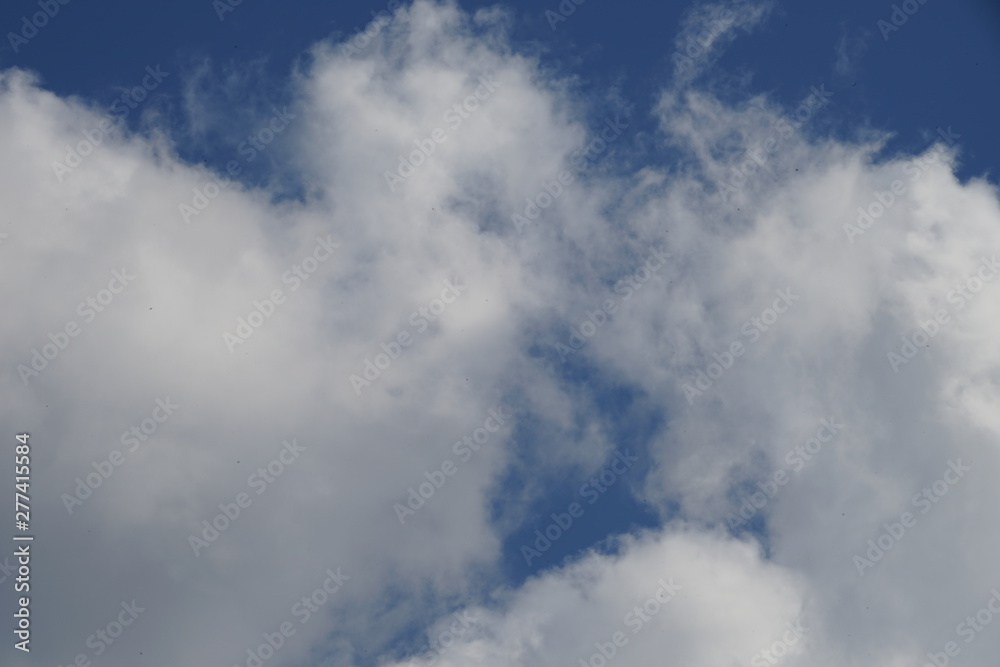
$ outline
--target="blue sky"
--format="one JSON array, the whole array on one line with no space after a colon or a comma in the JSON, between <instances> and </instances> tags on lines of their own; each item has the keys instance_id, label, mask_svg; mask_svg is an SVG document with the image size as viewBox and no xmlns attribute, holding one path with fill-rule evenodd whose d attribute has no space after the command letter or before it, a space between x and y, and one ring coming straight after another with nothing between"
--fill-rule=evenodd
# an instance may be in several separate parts
<instances>
[{"instance_id":1,"label":"blue sky","mask_svg":"<svg viewBox=\"0 0 1000 667\"><path fill-rule=\"evenodd\" d=\"M255 2L100 3L52 0L38 30L21 26L41 5L17 0L0 10L0 142L7 150L0 249L10 321L4 329L3 420L37 439L38 647L30 657L5 644L3 664L69 664L78 654L113 665L242 664L287 619L295 630L264 664L361 666L594 664L634 605L656 599L656 614L603 659L621 665L644 664L667 651L696 664L797 664L919 664L959 635L965 665L989 664L1000 634L983 626L966 645L960 623L990 596L1000 533L982 526L996 499L997 309L986 285L998 236L996 86L1000 65L1000 9L978 0L891 3L719 2L407 3L382 24L379 5ZM99 653L87 638L135 597L151 611ZM351 577L303 621L294 605L340 567ZM130 426L149 437L108 469ZM81 148L111 113L128 126ZM243 508L211 540L204 531L226 506ZM788 639L784 627L805 618L809 640ZM656 591L675 577L682 592L667 604ZM441 642L463 611L477 621ZM898 549L872 558L884 532ZM17 604L13 590L1 581L3 607ZM112 470L87 493L87 475ZM161 419L168 395L183 406ZM494 430L489 410L512 415ZM367 27L371 42L344 47ZM975 461L967 480L957 460Z\"/></svg>"},{"instance_id":2,"label":"blue sky","mask_svg":"<svg viewBox=\"0 0 1000 667\"><path fill-rule=\"evenodd\" d=\"M996 102L996 91L988 82L1000 63L1000 11L986 0L967 0L951 3L927 1L909 22L884 34L877 21L891 19L892 7L858 1L835 3L788 2L777 4L767 25L737 41L723 56L720 65L735 73L752 73L754 89L789 104L811 86L822 82L838 93L838 112L831 131L850 132L861 122L897 134L888 150L920 151L936 127L951 125L966 140L961 175L979 174L993 167L1000 147L1000 131L981 110ZM58 16L16 54L7 39L0 55L3 65L30 68L40 73L47 88L61 95L81 95L97 103L114 101L117 88L134 86L146 64L160 63L174 75L157 92L168 109L185 76L209 58L216 73L258 62L266 80L254 80L256 93L280 100L287 94L287 75L311 45L321 40L356 34L386 3L331 8L319 3L246 2L221 14L209 1L182 1L171 3L104 2L99 9L73 3L61 7ZM667 77L665 64L673 53L672 38L688 3L597 2L589 0L564 20L551 22L544 15L559 4L512 3L514 43L543 55L545 63L568 75L579 76L583 91L619 87L625 99L645 109ZM5 26L19 26L23 17L39 10L35 2L8 2L1 15ZM211 156L211 147L198 142L180 148ZM850 64L846 71L834 72L840 48ZM462 4L468 10L491 6L491 2ZM181 133L186 121L180 113L174 120Z\"/></svg>"}]
</instances>

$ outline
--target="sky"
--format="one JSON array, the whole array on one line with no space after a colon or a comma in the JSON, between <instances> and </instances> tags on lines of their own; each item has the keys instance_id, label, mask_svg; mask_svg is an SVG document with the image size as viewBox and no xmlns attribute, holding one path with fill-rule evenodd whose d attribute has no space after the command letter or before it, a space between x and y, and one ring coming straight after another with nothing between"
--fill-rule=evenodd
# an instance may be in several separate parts
<instances>
[{"instance_id":1,"label":"sky","mask_svg":"<svg viewBox=\"0 0 1000 667\"><path fill-rule=\"evenodd\" d=\"M700 664L726 666L993 666L1000 644L998 495L1000 211L997 186L1000 11L989 2L814 3L747 0L646 4L592 0L542 3L392 2L342 7L225 0L165 3L14 1L0 10L0 139L2 162L0 411L10 449L0 486L10 505L12 540L0 550L0 605L9 618L0 665L375 667Z\"/></svg>"}]
</instances>

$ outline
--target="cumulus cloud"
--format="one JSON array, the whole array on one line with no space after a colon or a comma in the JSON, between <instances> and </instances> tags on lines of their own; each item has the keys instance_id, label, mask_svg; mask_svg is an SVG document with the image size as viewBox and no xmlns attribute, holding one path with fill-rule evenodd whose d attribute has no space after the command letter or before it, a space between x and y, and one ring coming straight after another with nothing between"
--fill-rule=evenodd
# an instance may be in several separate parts
<instances>
[{"instance_id":1,"label":"cumulus cloud","mask_svg":"<svg viewBox=\"0 0 1000 667\"><path fill-rule=\"evenodd\" d=\"M86 150L101 111L46 92L29 73L7 69L0 80L0 136L7 164L0 186L7 206L0 252L4 303L3 423L31 430L36 484L38 590L33 595L41 661L69 665L79 653L112 664L244 664L270 640L273 664L594 664L619 630L613 664L743 664L775 655L788 664L918 664L957 641L965 665L986 665L1000 643L994 626L961 635L958 626L988 603L995 580L996 437L999 210L996 187L985 179L956 180L962 138L946 128L921 155L876 160L886 138L869 132L848 143L824 135L823 117L838 110L820 75L791 109L748 91L736 103L680 72L653 107L659 145L680 155L669 168L635 165L631 109L607 117L606 100L592 102L510 42L508 14L419 1L400 10L359 52L319 43L308 68L292 76L292 104L262 109L235 140L226 168L216 172L182 161L166 126L146 136L112 135ZM531 508L552 477L594 474L620 443L576 373L593 383L629 387L665 418L643 447L654 463L634 491L659 514L659 526L515 585L503 579L503 542L532 519ZM725 28L701 46L709 53L765 18L768 6L739 2ZM276 154L300 194L241 181L257 159ZM132 602L144 609L114 642L90 639ZM198 133L219 111L197 95L203 71L186 88ZM435 489L402 523L396 508L426 484ZM510 415L482 444L476 435L496 408ZM715 14L700 6L678 38L679 45ZM653 598L639 632L625 619ZM81 157L67 174L52 169L73 150ZM611 300L616 308L598 327L590 314ZM654 271L646 264L653 248L669 255ZM573 326L587 339L566 357ZM673 581L681 588L667 603L659 590ZM14 604L9 578L1 596Z\"/></svg>"},{"instance_id":2,"label":"cumulus cloud","mask_svg":"<svg viewBox=\"0 0 1000 667\"><path fill-rule=\"evenodd\" d=\"M720 663L749 660L763 647L762 641L788 633L788 624L806 626L800 619L802 584L794 574L761 560L757 546L674 524L665 535L625 538L623 557L590 556L566 568L532 580L517 591L503 591L495 607L465 610L470 621L467 631L457 619L433 629L430 650L419 659L397 665L436 663L440 665L493 664L597 663L644 664L663 659ZM801 651L805 637L797 637L789 653Z\"/></svg>"}]
</instances>

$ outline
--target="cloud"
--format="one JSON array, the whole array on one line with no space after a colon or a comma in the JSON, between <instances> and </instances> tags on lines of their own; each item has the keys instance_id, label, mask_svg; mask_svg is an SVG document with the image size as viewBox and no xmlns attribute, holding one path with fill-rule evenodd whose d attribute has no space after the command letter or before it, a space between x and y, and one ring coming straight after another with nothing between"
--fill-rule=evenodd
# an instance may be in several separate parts
<instances>
[{"instance_id":1,"label":"cloud","mask_svg":"<svg viewBox=\"0 0 1000 667\"><path fill-rule=\"evenodd\" d=\"M187 223L179 210L223 176L179 159L166 126L147 136L110 136L60 183L51 169L102 112L47 92L26 72L7 69L0 80L0 139L5 153L2 291L10 315L3 321L2 421L32 431L39 588L33 594L41 660L57 663L97 652L86 640L133 602L145 609L101 658L122 665L141 650L147 664L241 664L288 621L293 627L273 659L321 664L408 664L468 610L476 619L438 657L438 664L577 664L624 631L614 664L747 662L782 639L799 619L809 631L782 659L789 664L919 664L987 601L995 582L997 437L996 277L969 282L1000 249L996 186L954 178L961 144L875 163L884 136L840 142L760 94L726 102L682 77L654 106L660 146L681 152L671 167L629 167L634 140L626 131L522 232L510 221L601 134L605 108L573 95L570 85L512 46L507 14L419 1L404 8L357 54L319 43L309 68L292 77L294 119L267 144L300 192L230 181ZM573 358L596 384L617 384L642 394L667 419L643 446L655 463L638 491L664 520L655 530L618 539L613 555L593 553L513 587L501 574L503 540L527 522L548 478L598 472L617 446L615 430L560 361L557 345L648 258L652 247L671 255ZM499 404L510 410L513 427L499 432L404 526L394 510ZM726 521L751 488L788 466L787 454L816 434L819 419L837 419L846 428L768 500L749 529L730 530ZM862 578L853 561L907 510L920 519ZM748 344L707 392L689 404L683 386L737 340ZM624 618L672 577L683 588L635 635ZM116 451L126 459L71 515L62 500ZM942 308L951 318L908 362L894 369L890 357ZM403 332L413 339L360 395L350 381ZM924 513L915 501L957 458L972 470ZM123 439L167 397L181 407L133 452ZM751 149L781 137L731 200L719 193ZM394 192L384 178L439 128L448 132ZM240 515L196 557L187 538L240 500ZM844 228L888 192L894 201L852 244ZM962 651L965 664L987 664L999 641L986 630ZM292 439L305 450L277 476L267 468ZM792 308L768 324L777 289L801 295ZM468 288L438 314L433 304L449 281ZM749 4L733 25L754 25L767 9ZM249 125L261 142L274 112L268 107ZM811 119L837 108L817 108L815 91L800 91ZM340 245L309 270L320 238ZM241 344L226 345L242 318L254 331ZM349 577L319 604L330 571ZM109 288L115 270L136 276L120 293ZM485 100L475 94L486 75L500 84ZM196 129L203 130L218 110L198 108ZM696 8L682 38L709 15ZM512 467L522 473L522 485L502 483ZM251 161L235 144L230 151L241 168ZM532 470L516 456L530 449Z\"/></svg>"},{"instance_id":2,"label":"cloud","mask_svg":"<svg viewBox=\"0 0 1000 667\"><path fill-rule=\"evenodd\" d=\"M449 634L456 621L431 628L429 650L415 661L392 663L400 665L436 664L446 667L468 664L492 665L561 662L568 664L648 664L665 656L688 662L744 662L785 632L787 622L796 620L801 610L803 589L795 576L763 561L755 545L676 525L666 534L626 538L621 557L591 555L566 568L529 581L521 589L503 593L495 608L465 610L474 621L467 632Z\"/></svg>"},{"instance_id":3,"label":"cloud","mask_svg":"<svg viewBox=\"0 0 1000 667\"><path fill-rule=\"evenodd\" d=\"M740 29L749 32L767 17L773 5L769 2L751 2L747 0L734 0L727 2L693 4L687 12L675 40L675 51L672 58L676 83L680 85L690 82L713 65L726 46L736 39L735 30Z\"/></svg>"}]
</instances>

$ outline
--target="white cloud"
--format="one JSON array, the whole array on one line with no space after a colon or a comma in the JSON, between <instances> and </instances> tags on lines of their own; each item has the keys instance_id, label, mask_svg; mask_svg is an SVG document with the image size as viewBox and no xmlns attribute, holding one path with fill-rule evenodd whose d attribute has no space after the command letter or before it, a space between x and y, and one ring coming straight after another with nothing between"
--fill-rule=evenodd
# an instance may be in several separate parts
<instances>
[{"instance_id":1,"label":"white cloud","mask_svg":"<svg viewBox=\"0 0 1000 667\"><path fill-rule=\"evenodd\" d=\"M443 653L440 664L575 664L622 628L627 611L655 594L661 577L673 577L684 590L614 658L616 664L747 662L801 617L810 631L786 664L916 664L953 637L956 625L986 602L995 581L996 419L996 278L959 307L947 295L1000 248L996 186L984 181L957 182L952 171L961 149L945 151L910 181L906 157L873 165L881 137L854 145L823 138L805 122L787 137L732 202L718 197L718 182L789 113L760 96L734 107L692 87L666 89L656 110L664 142L687 151L678 166L620 179L596 169L576 181L521 235L509 220L602 128L564 83L509 47L506 15L417 2L380 30L363 53L346 56L332 45L317 45L313 67L294 80L296 120L279 140L307 194L277 202L275 190L227 187L188 226L177 211L213 175L179 161L162 135L109 139L59 184L50 167L101 113L58 98L16 69L2 73L0 140L7 160L0 186L7 214L2 247L3 422L32 432L38 517L36 617L40 628L58 628L36 651L54 664L93 651L84 640L134 598L145 609L105 658L122 665L141 650L147 664L235 664L290 617L298 630L277 654L289 662L323 654L331 664L369 664L375 655L406 664L406 632L436 637L471 598L481 620ZM500 544L541 488L533 476L520 491L495 486L514 452L515 429L502 433L402 527L392 507L499 403L552 437L535 444L542 473L597 469L618 443L562 372L554 345L661 243L673 256L577 355L604 376L647 392L668 419L649 447L655 463L643 494L667 519L675 502L685 520L621 542L620 556L593 556L480 599L483 590L500 586ZM725 534L725 518L751 486L785 465L784 456L832 415L848 427L765 506L766 548ZM60 500L166 395L183 406L70 516ZM958 457L973 468L862 578L852 560L893 521ZM787 287L802 297L690 406L682 385L735 339ZM502 84L392 193L383 177L490 74ZM253 502L204 554L193 556L187 537L243 491ZM415 339L359 397L348 378L406 329ZM287 300L232 354L222 336L277 288ZM887 356L942 307L953 319L896 373ZM909 182L894 204L853 244L843 228L898 178ZM72 320L81 331L26 385L16 370ZM341 246L294 292L281 276L330 234ZM247 480L292 438L307 449L257 496ZM306 624L291 610L340 566L350 578ZM76 310L123 267L137 277L90 322ZM449 278L469 287L420 333L410 314L434 301ZM987 629L962 651L963 665L985 664L1000 643ZM488 506L501 491L513 514L494 524ZM740 24L752 25L764 12L755 5Z\"/></svg>"}]
</instances>

